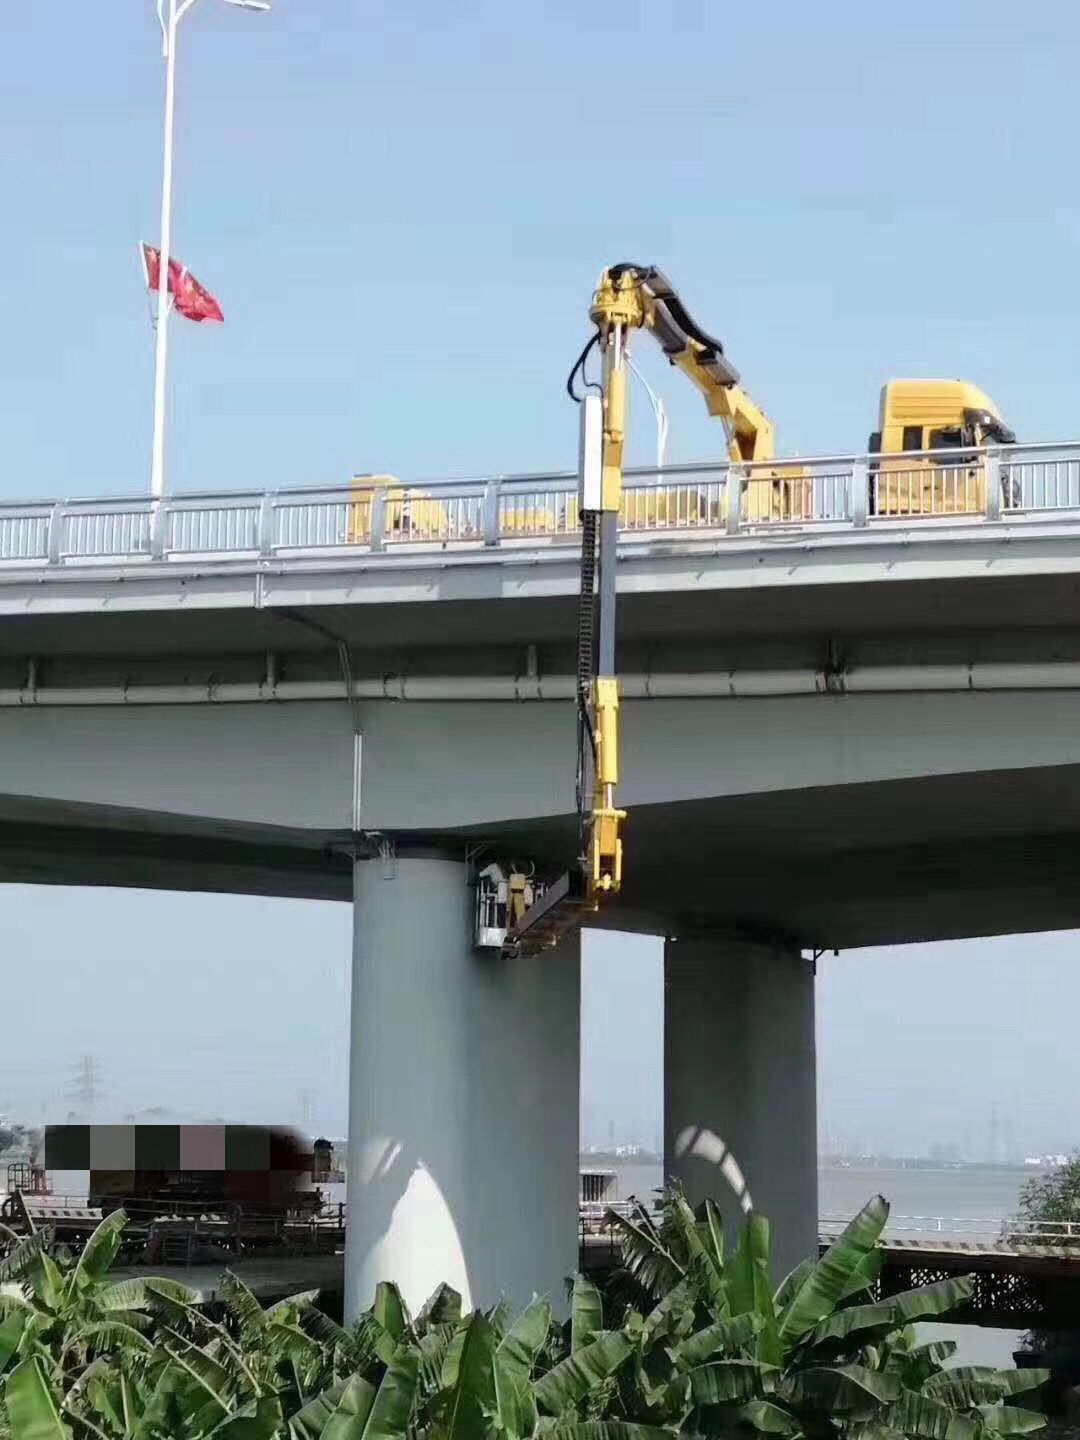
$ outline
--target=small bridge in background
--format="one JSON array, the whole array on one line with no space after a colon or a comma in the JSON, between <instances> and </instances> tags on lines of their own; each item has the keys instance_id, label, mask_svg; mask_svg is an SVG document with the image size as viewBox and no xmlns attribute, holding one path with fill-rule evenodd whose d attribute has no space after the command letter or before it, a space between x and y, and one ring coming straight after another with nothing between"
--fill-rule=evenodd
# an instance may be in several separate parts
<instances>
[{"instance_id":1,"label":"small bridge in background","mask_svg":"<svg viewBox=\"0 0 1080 1440\"><path fill-rule=\"evenodd\" d=\"M920 1285L962 1275L971 1276L976 1286L972 1304L954 1318L982 1326L1008 1328L1075 1329L1080 1321L1080 1222L1044 1222L1033 1224L978 1217L892 1216L884 1234L885 1261L880 1284L883 1297ZM825 1216L819 1224L823 1249L842 1231L847 1218Z\"/></svg>"},{"instance_id":2,"label":"small bridge in background","mask_svg":"<svg viewBox=\"0 0 1080 1440\"><path fill-rule=\"evenodd\" d=\"M1057 1222L1029 1225L982 1217L893 1216L883 1237L884 1263L879 1284L882 1298L947 1278L970 1276L974 1282L973 1302L947 1319L990 1328L1064 1330L1080 1328L1080 1222ZM596 1272L617 1267L620 1257L618 1238L604 1223L602 1211L626 1214L632 1208L625 1203L609 1206L581 1206L581 1268ZM825 1216L818 1222L822 1252L840 1234L850 1217Z\"/></svg>"}]
</instances>

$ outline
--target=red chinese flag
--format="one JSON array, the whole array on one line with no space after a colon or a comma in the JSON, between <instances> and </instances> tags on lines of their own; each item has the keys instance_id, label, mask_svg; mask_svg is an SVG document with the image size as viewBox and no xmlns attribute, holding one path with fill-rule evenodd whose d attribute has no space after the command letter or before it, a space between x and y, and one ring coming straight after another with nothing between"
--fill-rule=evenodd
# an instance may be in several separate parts
<instances>
[{"instance_id":1,"label":"red chinese flag","mask_svg":"<svg viewBox=\"0 0 1080 1440\"><path fill-rule=\"evenodd\" d=\"M206 321L223 322L224 316L218 301L194 277L186 267L170 256L168 271L168 291L174 298L175 308L180 314L197 323ZM160 272L160 250L144 244L142 248L147 285L152 292L158 292Z\"/></svg>"}]
</instances>

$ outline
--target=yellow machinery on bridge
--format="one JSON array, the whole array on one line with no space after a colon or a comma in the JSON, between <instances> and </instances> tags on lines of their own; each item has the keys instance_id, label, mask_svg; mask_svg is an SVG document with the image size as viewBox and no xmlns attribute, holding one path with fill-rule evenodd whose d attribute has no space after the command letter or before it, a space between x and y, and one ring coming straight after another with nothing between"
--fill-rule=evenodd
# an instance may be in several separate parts
<instances>
[{"instance_id":1,"label":"yellow machinery on bridge","mask_svg":"<svg viewBox=\"0 0 1080 1440\"><path fill-rule=\"evenodd\" d=\"M886 457L873 463L871 474L870 512L884 516L983 513L986 507L986 466L976 451L985 446L1015 444L1015 434L1005 426L994 403L974 385L960 380L896 379L882 387L879 428L869 437L869 452Z\"/></svg>"},{"instance_id":2,"label":"yellow machinery on bridge","mask_svg":"<svg viewBox=\"0 0 1080 1440\"><path fill-rule=\"evenodd\" d=\"M434 496L422 488L405 486L396 476L371 474L354 476L351 482L352 496L346 505L346 535L348 544L368 544L372 538L374 505L378 496L383 506L381 531L384 542L423 544L437 543L450 539L481 539L480 516ZM498 518L500 537L527 539L572 530L578 526L577 503L572 497L566 501L561 515L555 505L544 505L531 495L512 503L504 503Z\"/></svg>"},{"instance_id":3,"label":"yellow machinery on bridge","mask_svg":"<svg viewBox=\"0 0 1080 1440\"><path fill-rule=\"evenodd\" d=\"M634 330L651 332L668 358L703 394L709 414L722 420L730 463L729 482L740 484L740 506L747 523L814 519L813 480L803 466L768 464L776 457L773 422L744 389L721 344L694 322L673 286L656 267L620 264L603 271L589 311L595 330L568 377L567 391L582 407L579 504L582 538L577 649L579 866L541 894L531 906L513 911L507 946L515 954L552 945L621 888L623 855L621 824L627 815L617 807L619 694L615 660L617 530L624 502L623 475L627 427L628 349ZM880 457L870 466L868 510L886 516L970 513L985 508L986 469L979 455L964 453L989 444L1011 444L1015 439L986 395L965 381L893 380L882 388L880 429L870 439L870 451ZM639 528L666 524L667 492L659 485L650 495L651 517L638 519ZM592 348L599 348L602 366L600 382L585 381L586 364ZM579 377L586 382L583 394L574 389Z\"/></svg>"}]
</instances>

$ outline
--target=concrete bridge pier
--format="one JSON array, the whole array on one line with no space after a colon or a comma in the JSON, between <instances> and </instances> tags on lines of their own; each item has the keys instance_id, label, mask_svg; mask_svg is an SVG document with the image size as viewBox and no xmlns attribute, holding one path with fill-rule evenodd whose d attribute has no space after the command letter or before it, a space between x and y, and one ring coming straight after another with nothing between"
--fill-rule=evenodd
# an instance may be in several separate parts
<instances>
[{"instance_id":1,"label":"concrete bridge pier","mask_svg":"<svg viewBox=\"0 0 1080 1440\"><path fill-rule=\"evenodd\" d=\"M664 1099L666 1175L681 1182L691 1205L709 1196L719 1205L732 1242L750 1205L772 1223L774 1273L777 1280L816 1249L818 1243L815 1031L813 967L793 948L731 940L715 935L688 935L665 944Z\"/></svg>"},{"instance_id":2,"label":"concrete bridge pier","mask_svg":"<svg viewBox=\"0 0 1080 1440\"><path fill-rule=\"evenodd\" d=\"M442 1280L460 1290L467 1305L490 1305L505 1295L514 1305L525 1305L536 1291L562 1306L565 1278L577 1269L577 1211L580 963L576 939L541 960L508 962L473 951L473 893L465 860L446 853L401 850L355 863L348 1193L345 1314L348 1321L371 1303L379 1280L395 1280L414 1313Z\"/></svg>"}]
</instances>

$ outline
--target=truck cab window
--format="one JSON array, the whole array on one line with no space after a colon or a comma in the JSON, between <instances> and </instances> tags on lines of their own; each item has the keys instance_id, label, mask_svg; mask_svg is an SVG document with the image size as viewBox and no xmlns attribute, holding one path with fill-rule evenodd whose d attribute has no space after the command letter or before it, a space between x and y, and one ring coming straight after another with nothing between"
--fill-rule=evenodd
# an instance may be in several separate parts
<instances>
[{"instance_id":1,"label":"truck cab window","mask_svg":"<svg viewBox=\"0 0 1080 1440\"><path fill-rule=\"evenodd\" d=\"M950 465L974 465L977 457L966 448L977 444L977 438L973 425L941 427L930 432L928 447L935 450L946 449L954 453L947 458Z\"/></svg>"},{"instance_id":2,"label":"truck cab window","mask_svg":"<svg viewBox=\"0 0 1080 1440\"><path fill-rule=\"evenodd\" d=\"M953 448L974 443L973 437L967 427L949 426L933 430L930 435L929 442L929 449Z\"/></svg>"},{"instance_id":3,"label":"truck cab window","mask_svg":"<svg viewBox=\"0 0 1080 1440\"><path fill-rule=\"evenodd\" d=\"M902 447L904 451L918 451L923 448L922 435L922 426L904 426L902 436Z\"/></svg>"}]
</instances>

